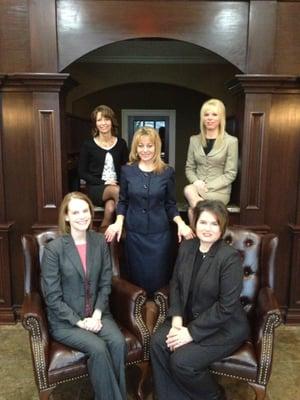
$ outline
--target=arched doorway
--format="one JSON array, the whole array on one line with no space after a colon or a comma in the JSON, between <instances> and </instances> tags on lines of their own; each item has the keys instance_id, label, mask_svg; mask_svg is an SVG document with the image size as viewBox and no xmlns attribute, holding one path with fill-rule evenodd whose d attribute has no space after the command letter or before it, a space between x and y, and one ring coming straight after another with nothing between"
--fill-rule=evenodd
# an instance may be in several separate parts
<instances>
[{"instance_id":1,"label":"arched doorway","mask_svg":"<svg viewBox=\"0 0 300 400\"><path fill-rule=\"evenodd\" d=\"M174 157L177 183L177 197L180 202L184 201L182 192L182 188L186 184L184 172L185 159L190 135L199 132L199 110L203 102L210 97L216 97L222 99L227 106L228 116L233 120L236 115L236 105L235 100L228 92L225 86L225 82L231 80L240 71L221 57L207 50L193 44L175 40L157 39L134 39L115 43L98 49L84 56L65 69L78 84L68 93L66 107L69 117L78 120L72 125L74 130L67 132L69 136L78 135L75 139L68 138L67 143L72 143L72 151L66 149L71 153L78 153L80 145L77 140L80 135L80 141L89 136L89 117L92 110L99 104L107 104L115 110L120 124L120 133L124 138L129 137L122 124L122 112L127 109L142 110L173 110L176 116L175 127L176 131L172 133L176 143L169 142L175 153ZM74 149L74 142L78 147ZM68 160L71 155L66 154Z\"/></svg>"}]
</instances>

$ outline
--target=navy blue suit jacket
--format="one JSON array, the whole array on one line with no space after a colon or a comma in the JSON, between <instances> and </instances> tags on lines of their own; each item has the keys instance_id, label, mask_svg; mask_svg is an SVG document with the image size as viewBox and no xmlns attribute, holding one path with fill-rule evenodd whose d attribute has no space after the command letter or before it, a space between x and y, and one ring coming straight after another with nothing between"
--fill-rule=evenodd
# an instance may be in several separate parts
<instances>
[{"instance_id":1,"label":"navy blue suit jacket","mask_svg":"<svg viewBox=\"0 0 300 400\"><path fill-rule=\"evenodd\" d=\"M141 171L137 164L123 166L121 170L120 191L120 196L117 210L117 214L125 215L125 224L126 230L144 234L162 232L170 228L170 222L175 216L179 215L176 204L175 173L173 167L168 167L161 173L148 173Z\"/></svg>"}]
</instances>

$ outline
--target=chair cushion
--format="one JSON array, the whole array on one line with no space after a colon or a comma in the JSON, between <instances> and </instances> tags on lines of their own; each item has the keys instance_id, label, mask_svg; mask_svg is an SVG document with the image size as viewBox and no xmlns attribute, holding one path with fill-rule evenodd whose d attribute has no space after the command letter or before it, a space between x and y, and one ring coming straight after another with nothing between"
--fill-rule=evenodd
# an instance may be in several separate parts
<instances>
[{"instance_id":1,"label":"chair cushion","mask_svg":"<svg viewBox=\"0 0 300 400\"><path fill-rule=\"evenodd\" d=\"M49 384L54 384L65 380L72 379L85 375L88 373L86 364L87 356L81 352L59 343L54 340L50 341L49 364L48 376ZM143 360L143 349L142 345L135 336L122 326L119 326L121 331L124 335L128 351L126 360L128 364L135 363Z\"/></svg>"},{"instance_id":2,"label":"chair cushion","mask_svg":"<svg viewBox=\"0 0 300 400\"><path fill-rule=\"evenodd\" d=\"M213 363L210 368L212 372L221 375L230 376L234 376L240 379L256 380L257 372L258 368L257 363L256 356L253 344L249 341L247 341L236 351L231 355L225 358L220 361Z\"/></svg>"},{"instance_id":3,"label":"chair cushion","mask_svg":"<svg viewBox=\"0 0 300 400\"><path fill-rule=\"evenodd\" d=\"M48 376L49 384L54 384L66 380L75 378L87 374L87 370L86 363L87 357L81 352L73 349L69 347L52 340L50 342L49 363Z\"/></svg>"}]
</instances>

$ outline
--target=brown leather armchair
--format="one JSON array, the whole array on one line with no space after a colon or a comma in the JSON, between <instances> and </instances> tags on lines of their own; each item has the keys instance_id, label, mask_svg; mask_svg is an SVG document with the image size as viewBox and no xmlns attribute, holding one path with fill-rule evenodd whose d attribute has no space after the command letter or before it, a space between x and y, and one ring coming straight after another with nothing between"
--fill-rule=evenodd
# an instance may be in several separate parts
<instances>
[{"instance_id":1,"label":"brown leather armchair","mask_svg":"<svg viewBox=\"0 0 300 400\"><path fill-rule=\"evenodd\" d=\"M52 339L48 331L48 324L42 295L40 289L40 261L42 256L44 245L59 234L55 231L49 231L34 235L23 235L22 241L25 263L24 291L25 293L22 312L22 324L28 330L31 348L34 373L40 400L48 399L55 387L62 383L79 379L88 375L86 363L86 356L82 353L59 343ZM148 371L149 361L149 353L150 333L143 320L143 311L146 298L146 294L144 290L118 277L118 272L115 268L112 286L112 292L110 298L111 311L125 337L128 349L127 365L137 365L141 371L136 395L139 400L143 400L143 384ZM117 247L111 247L113 261L118 259Z\"/></svg>"},{"instance_id":2,"label":"brown leather armchair","mask_svg":"<svg viewBox=\"0 0 300 400\"><path fill-rule=\"evenodd\" d=\"M224 240L240 252L243 264L244 274L244 280L241 301L247 313L252 330L251 337L236 352L220 361L211 364L211 373L244 381L252 387L256 395L256 400L264 400L266 393L266 389L271 373L274 338L274 330L281 322L281 314L273 291L274 285L274 262L278 241L277 237L272 234L260 235L248 230L231 228L226 231ZM154 331L165 320L168 304L168 294L166 289L156 293L155 301L159 308L159 316Z\"/></svg>"}]
</instances>

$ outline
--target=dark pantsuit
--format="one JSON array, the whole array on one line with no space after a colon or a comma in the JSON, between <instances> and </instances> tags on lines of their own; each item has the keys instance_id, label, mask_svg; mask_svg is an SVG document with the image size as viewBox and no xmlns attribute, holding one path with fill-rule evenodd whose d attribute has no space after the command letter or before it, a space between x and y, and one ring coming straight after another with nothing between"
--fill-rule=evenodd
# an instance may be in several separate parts
<instances>
[{"instance_id":1,"label":"dark pantsuit","mask_svg":"<svg viewBox=\"0 0 300 400\"><path fill-rule=\"evenodd\" d=\"M164 323L152 337L151 350L151 359L158 400L163 400L168 399L173 400L214 400L221 399L220 389L208 369L210 364L215 361L220 359L229 354L237 348L237 344L217 345L202 345L199 343L192 342L185 345L172 352L168 348L166 344L166 336L171 328L170 319Z\"/></svg>"},{"instance_id":2,"label":"dark pantsuit","mask_svg":"<svg viewBox=\"0 0 300 400\"><path fill-rule=\"evenodd\" d=\"M62 343L79 350L88 355L88 366L89 376L95 392L95 400L122 400L126 399L126 391L124 367L126 351L126 344L124 338L116 324L110 317L102 316L103 327L98 334L93 333L77 327L61 328L56 329L53 335L56 340Z\"/></svg>"}]
</instances>

